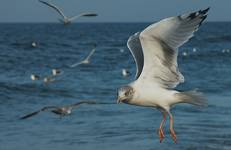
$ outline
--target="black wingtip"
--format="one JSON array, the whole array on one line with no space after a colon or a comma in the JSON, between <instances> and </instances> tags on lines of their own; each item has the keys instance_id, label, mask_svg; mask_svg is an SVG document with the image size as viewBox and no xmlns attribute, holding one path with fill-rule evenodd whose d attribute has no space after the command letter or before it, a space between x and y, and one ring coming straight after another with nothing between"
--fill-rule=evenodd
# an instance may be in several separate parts
<instances>
[{"instance_id":1,"label":"black wingtip","mask_svg":"<svg viewBox=\"0 0 231 150\"><path fill-rule=\"evenodd\" d=\"M23 120L33 116L39 113L41 111L38 111L34 112L19 118L21 120Z\"/></svg>"},{"instance_id":2,"label":"black wingtip","mask_svg":"<svg viewBox=\"0 0 231 150\"><path fill-rule=\"evenodd\" d=\"M197 12L194 12L192 13L188 16L191 20L192 19L196 18L197 14Z\"/></svg>"},{"instance_id":3,"label":"black wingtip","mask_svg":"<svg viewBox=\"0 0 231 150\"><path fill-rule=\"evenodd\" d=\"M203 15L201 22L199 24L199 28L201 26L203 22L207 17L207 15L205 15L204 17Z\"/></svg>"},{"instance_id":4,"label":"black wingtip","mask_svg":"<svg viewBox=\"0 0 231 150\"><path fill-rule=\"evenodd\" d=\"M22 116L24 117L20 117L19 120L23 120L28 118L28 116Z\"/></svg>"},{"instance_id":5,"label":"black wingtip","mask_svg":"<svg viewBox=\"0 0 231 150\"><path fill-rule=\"evenodd\" d=\"M209 11L210 7L207 8L203 10L198 11L202 14L205 14Z\"/></svg>"}]
</instances>

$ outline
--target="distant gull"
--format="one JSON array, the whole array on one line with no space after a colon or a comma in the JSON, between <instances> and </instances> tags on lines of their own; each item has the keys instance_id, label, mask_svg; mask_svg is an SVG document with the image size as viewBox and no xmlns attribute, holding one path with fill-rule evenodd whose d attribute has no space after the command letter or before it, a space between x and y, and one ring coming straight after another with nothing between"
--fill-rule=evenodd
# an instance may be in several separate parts
<instances>
[{"instance_id":1,"label":"distant gull","mask_svg":"<svg viewBox=\"0 0 231 150\"><path fill-rule=\"evenodd\" d=\"M59 69L52 69L52 75L55 76L61 75L63 72Z\"/></svg>"},{"instance_id":2,"label":"distant gull","mask_svg":"<svg viewBox=\"0 0 231 150\"><path fill-rule=\"evenodd\" d=\"M183 56L187 56L188 55L187 52L183 52L182 54Z\"/></svg>"},{"instance_id":3,"label":"distant gull","mask_svg":"<svg viewBox=\"0 0 231 150\"><path fill-rule=\"evenodd\" d=\"M124 51L124 49L122 48L120 48L120 52L123 53Z\"/></svg>"},{"instance_id":4,"label":"distant gull","mask_svg":"<svg viewBox=\"0 0 231 150\"><path fill-rule=\"evenodd\" d=\"M229 53L231 51L228 49L224 49L223 48L222 53Z\"/></svg>"},{"instance_id":5,"label":"distant gull","mask_svg":"<svg viewBox=\"0 0 231 150\"><path fill-rule=\"evenodd\" d=\"M41 77L35 74L31 74L31 80L36 81L34 80L39 80L40 78Z\"/></svg>"},{"instance_id":6,"label":"distant gull","mask_svg":"<svg viewBox=\"0 0 231 150\"><path fill-rule=\"evenodd\" d=\"M35 48L37 47L37 43L33 41L31 44L32 47Z\"/></svg>"},{"instance_id":7,"label":"distant gull","mask_svg":"<svg viewBox=\"0 0 231 150\"><path fill-rule=\"evenodd\" d=\"M193 48L193 52L196 52L198 50L195 48Z\"/></svg>"},{"instance_id":8,"label":"distant gull","mask_svg":"<svg viewBox=\"0 0 231 150\"><path fill-rule=\"evenodd\" d=\"M68 25L69 24L76 19L80 17L93 17L98 15L96 13L86 12L80 14L73 17L69 17L65 16L61 9L53 4L42 0L40 0L38 1L52 8L58 12L58 13L64 18L60 19L60 23L61 21L64 25Z\"/></svg>"},{"instance_id":9,"label":"distant gull","mask_svg":"<svg viewBox=\"0 0 231 150\"><path fill-rule=\"evenodd\" d=\"M167 18L160 21L149 26L141 32L135 34L129 38L127 44L135 60L137 68L136 80L125 86L121 87L118 91L118 98L117 102L119 103L123 102L128 104L156 108L162 112L163 118L158 131L160 142L162 142L164 135L163 126L166 120L168 114L170 118L170 133L174 142L177 143L177 137L173 127L173 116L170 111L170 108L176 104L181 103L187 103L200 106L206 105L206 100L201 93L195 90L182 92L173 89L178 85L178 84L184 82L184 77L180 72L177 63L177 58L178 48L185 43L192 37L194 32L197 31L203 21L207 17L208 7L207 9L187 14L179 15L181 16Z\"/></svg>"},{"instance_id":10,"label":"distant gull","mask_svg":"<svg viewBox=\"0 0 231 150\"><path fill-rule=\"evenodd\" d=\"M50 112L51 112L57 115L60 115L60 117L67 116L65 115L70 115L72 112L72 110L78 107L82 104L96 104L96 102L94 101L80 101L82 102L78 102L74 104L60 107L58 106L49 106L43 107L43 108L39 110L26 115L20 118L21 119L26 119L36 115L41 112L45 112L43 111L48 112L46 111Z\"/></svg>"},{"instance_id":11,"label":"distant gull","mask_svg":"<svg viewBox=\"0 0 231 150\"><path fill-rule=\"evenodd\" d=\"M122 74L125 78L126 77L130 75L130 72L126 69L122 69Z\"/></svg>"},{"instance_id":12,"label":"distant gull","mask_svg":"<svg viewBox=\"0 0 231 150\"><path fill-rule=\"evenodd\" d=\"M93 48L89 54L85 59L81 61L71 65L70 67L72 68L82 64L89 64L90 63L90 59L91 57L95 52L96 48Z\"/></svg>"},{"instance_id":13,"label":"distant gull","mask_svg":"<svg viewBox=\"0 0 231 150\"><path fill-rule=\"evenodd\" d=\"M47 84L55 81L55 79L51 76L46 76L48 77L44 77L43 80L44 83Z\"/></svg>"}]
</instances>

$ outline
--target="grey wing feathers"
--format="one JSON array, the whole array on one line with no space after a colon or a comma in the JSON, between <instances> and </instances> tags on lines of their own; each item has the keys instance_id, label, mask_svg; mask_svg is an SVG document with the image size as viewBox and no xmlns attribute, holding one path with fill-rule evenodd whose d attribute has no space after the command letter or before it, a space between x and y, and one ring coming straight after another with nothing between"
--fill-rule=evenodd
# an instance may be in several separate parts
<instances>
[{"instance_id":1,"label":"grey wing feathers","mask_svg":"<svg viewBox=\"0 0 231 150\"><path fill-rule=\"evenodd\" d=\"M80 101L82 102L78 102L70 106L74 107L78 106L82 104L96 104L96 102L94 101Z\"/></svg>"},{"instance_id":2,"label":"grey wing feathers","mask_svg":"<svg viewBox=\"0 0 231 150\"><path fill-rule=\"evenodd\" d=\"M89 54L86 59L89 60L87 59L91 59L90 58L94 53L96 49L94 47L94 50L93 48Z\"/></svg>"},{"instance_id":3,"label":"grey wing feathers","mask_svg":"<svg viewBox=\"0 0 231 150\"><path fill-rule=\"evenodd\" d=\"M22 117L20 117L21 120L29 118L36 115L41 112L44 111L51 109L56 109L59 107L53 106L48 106L46 107L45 107L39 110L28 114Z\"/></svg>"},{"instance_id":4,"label":"grey wing feathers","mask_svg":"<svg viewBox=\"0 0 231 150\"><path fill-rule=\"evenodd\" d=\"M128 47L133 56L134 60L135 60L137 69L135 77L137 79L140 75L142 71L144 63L144 59L141 43L139 37L140 33L139 32L135 34L128 39L127 44Z\"/></svg>"},{"instance_id":5,"label":"grey wing feathers","mask_svg":"<svg viewBox=\"0 0 231 150\"><path fill-rule=\"evenodd\" d=\"M181 15L177 17L176 17L172 20L176 19L176 21L175 26L176 25L171 31L172 34L168 34L168 37L164 37L163 40L166 40L166 43L171 47L174 49L176 49L182 45L186 42L192 37L194 32L198 30L204 20L206 19L209 8L202 10L188 14Z\"/></svg>"},{"instance_id":6,"label":"grey wing feathers","mask_svg":"<svg viewBox=\"0 0 231 150\"><path fill-rule=\"evenodd\" d=\"M178 48L190 39L193 35L193 34L199 27L207 15L209 8L207 9L174 17L167 18L160 21L149 26L144 30L140 34L139 38L142 46L142 50L144 55L144 63L143 70L140 76L144 79L157 83L161 86L168 88L173 88L180 83L184 82L184 77L179 71L177 62Z\"/></svg>"},{"instance_id":7,"label":"grey wing feathers","mask_svg":"<svg viewBox=\"0 0 231 150\"><path fill-rule=\"evenodd\" d=\"M26 115L22 117L20 117L21 120L26 119L33 116L39 114L37 113L41 112L41 110L37 111L36 111L32 113Z\"/></svg>"},{"instance_id":8,"label":"grey wing feathers","mask_svg":"<svg viewBox=\"0 0 231 150\"><path fill-rule=\"evenodd\" d=\"M94 17L99 15L95 13L90 13L86 12L88 13L82 13L78 15L71 17L70 20L72 20L72 21L78 18L83 16L84 17Z\"/></svg>"},{"instance_id":9,"label":"grey wing feathers","mask_svg":"<svg viewBox=\"0 0 231 150\"><path fill-rule=\"evenodd\" d=\"M45 1L40 0L38 1L54 9L64 18L66 17L60 9L61 8L59 8L53 4L49 3Z\"/></svg>"}]
</instances>

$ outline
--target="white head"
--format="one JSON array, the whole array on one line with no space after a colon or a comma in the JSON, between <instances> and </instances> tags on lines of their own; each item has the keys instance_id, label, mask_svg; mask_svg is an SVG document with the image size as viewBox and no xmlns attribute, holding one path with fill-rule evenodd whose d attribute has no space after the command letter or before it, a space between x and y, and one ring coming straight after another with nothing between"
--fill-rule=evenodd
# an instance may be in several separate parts
<instances>
[{"instance_id":1,"label":"white head","mask_svg":"<svg viewBox=\"0 0 231 150\"><path fill-rule=\"evenodd\" d=\"M120 102L127 103L133 98L134 93L134 89L130 86L125 86L121 87L118 91L118 94L117 103L122 103Z\"/></svg>"}]
</instances>

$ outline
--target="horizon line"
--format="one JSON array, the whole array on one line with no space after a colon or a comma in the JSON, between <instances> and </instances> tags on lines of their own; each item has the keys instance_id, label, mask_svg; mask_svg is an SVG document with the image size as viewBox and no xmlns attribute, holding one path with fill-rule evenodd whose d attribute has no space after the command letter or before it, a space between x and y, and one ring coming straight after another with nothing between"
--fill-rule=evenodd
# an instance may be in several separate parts
<instances>
[{"instance_id":1,"label":"horizon line","mask_svg":"<svg viewBox=\"0 0 231 150\"><path fill-rule=\"evenodd\" d=\"M71 24L92 24L96 23L94 24L99 23L99 24L102 23L147 23L158 22L156 21L138 21L140 22L136 21L130 21L128 22L124 21L118 22L120 21L110 21L106 22L105 20L105 22L101 21L103 22L99 21L100 22L96 21L98 22L74 22ZM10 22L0 22L0 24L27 24L25 23L32 24L62 24L59 22L32 22L34 21L30 22L14 22L8 21ZM212 23L219 22L217 23L221 22L221 23L225 22L229 23L227 22L231 22L231 21L215 21L211 20L213 21L206 21L203 23Z\"/></svg>"}]
</instances>

